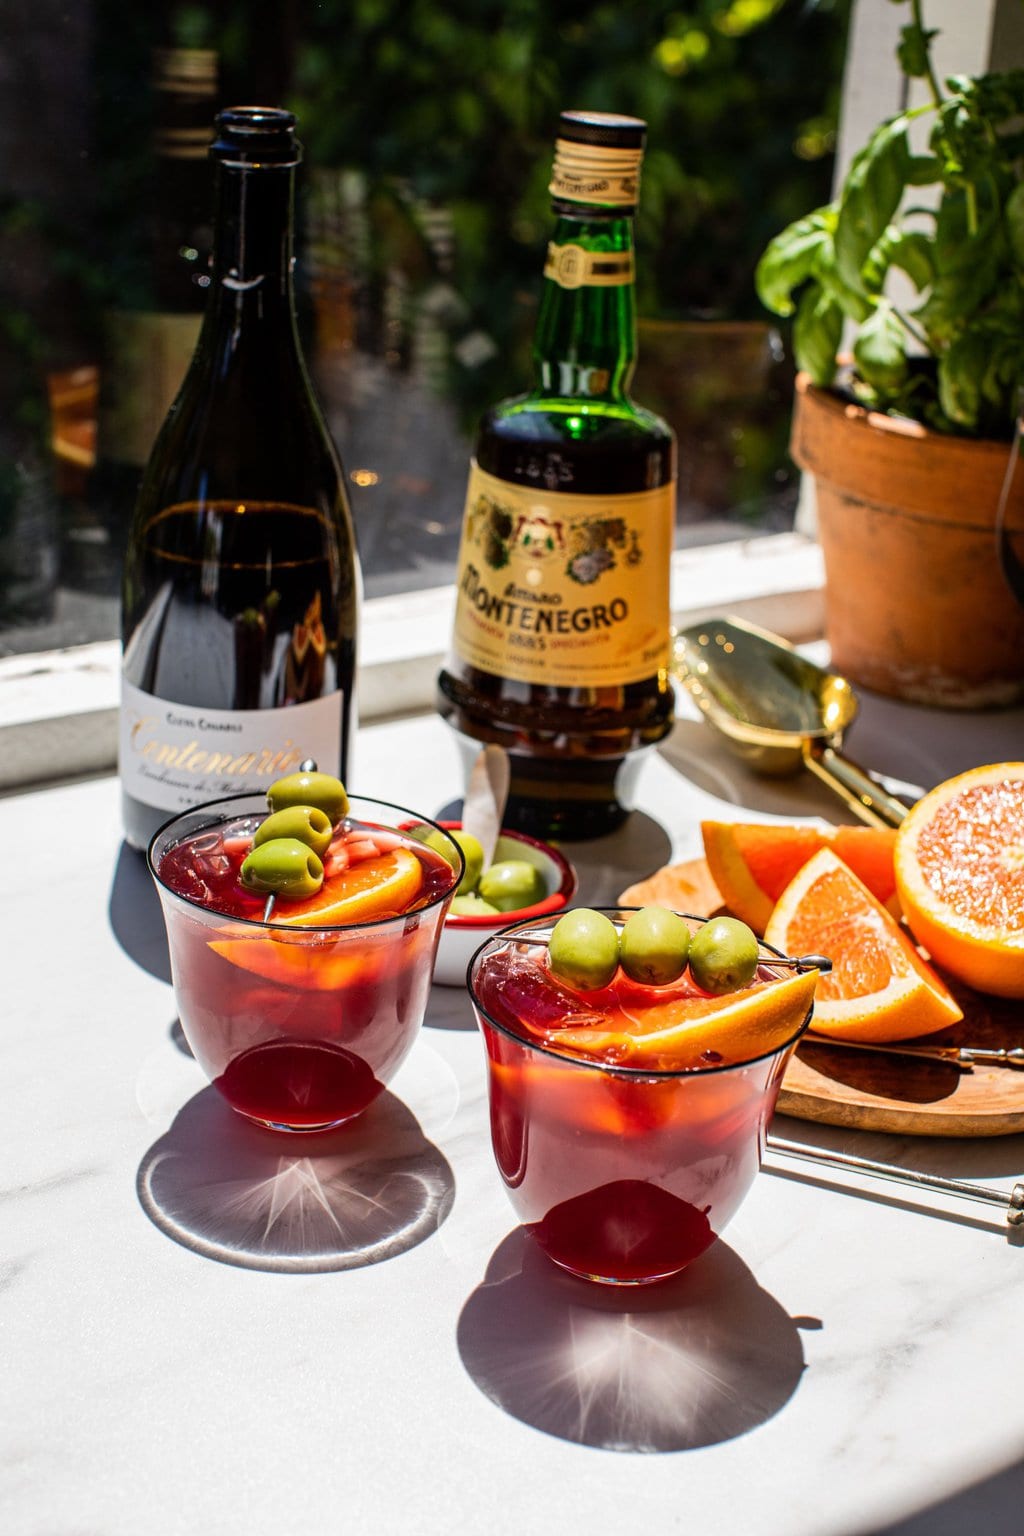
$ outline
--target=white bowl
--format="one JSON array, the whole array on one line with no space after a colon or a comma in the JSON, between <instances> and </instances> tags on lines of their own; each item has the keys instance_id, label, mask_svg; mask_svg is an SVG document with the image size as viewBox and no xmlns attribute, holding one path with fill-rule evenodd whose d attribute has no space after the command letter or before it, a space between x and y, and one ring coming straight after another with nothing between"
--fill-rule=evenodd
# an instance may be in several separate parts
<instances>
[{"instance_id":1,"label":"white bowl","mask_svg":"<svg viewBox=\"0 0 1024 1536\"><path fill-rule=\"evenodd\" d=\"M575 894L578 882L575 871L559 849L518 832L506 831L499 836L493 860L520 859L540 870L547 893L544 900L527 907L494 915L462 916L449 913L442 928L433 978L435 983L448 986L464 986L469 961L479 946L500 929L516 921L558 912L567 906ZM443 821L438 824L450 831L461 829L460 821Z\"/></svg>"}]
</instances>

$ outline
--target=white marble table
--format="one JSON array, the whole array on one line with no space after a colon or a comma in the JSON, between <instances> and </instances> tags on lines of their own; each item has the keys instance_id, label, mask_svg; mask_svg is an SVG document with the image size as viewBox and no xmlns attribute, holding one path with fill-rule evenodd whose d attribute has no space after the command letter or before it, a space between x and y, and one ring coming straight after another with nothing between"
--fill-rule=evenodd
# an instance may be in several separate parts
<instances>
[{"instance_id":1,"label":"white marble table","mask_svg":"<svg viewBox=\"0 0 1024 1536\"><path fill-rule=\"evenodd\" d=\"M560 1276L519 1233L489 1153L482 1056L464 992L435 988L422 1036L386 1098L351 1131L298 1144L247 1127L207 1088L177 1029L159 911L140 859L120 845L116 782L100 779L0 801L0 847L13 854L0 895L2 961L3 1221L0 1231L0 1529L12 1536L169 1536L173 1533L479 1533L682 1531L708 1536L834 1536L1020 1532L1024 1406L1016 1365L1024 1252L985 1208L936 1198L914 1202L896 1187L819 1178L801 1165L764 1173L723 1239L679 1282L622 1297ZM682 721L664 754L648 762L632 834L578 850L585 900L599 903L666 858L697 852L701 815L843 815L810 783L757 784L715 749L704 727ZM962 721L875 704L850 743L872 765L921 785L973 763L1020 755L1022 713ZM457 757L444 727L428 717L361 733L353 788L435 811L454 793ZM1024 1137L958 1143L866 1136L786 1121L784 1135L1008 1188L1024 1170Z\"/></svg>"}]
</instances>

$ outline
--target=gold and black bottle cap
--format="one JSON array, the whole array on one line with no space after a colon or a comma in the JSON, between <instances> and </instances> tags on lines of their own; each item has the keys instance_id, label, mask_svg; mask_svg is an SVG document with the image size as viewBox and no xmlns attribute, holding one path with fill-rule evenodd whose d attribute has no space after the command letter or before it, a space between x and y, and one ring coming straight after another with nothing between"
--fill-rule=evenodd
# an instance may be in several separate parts
<instances>
[{"instance_id":1,"label":"gold and black bottle cap","mask_svg":"<svg viewBox=\"0 0 1024 1536\"><path fill-rule=\"evenodd\" d=\"M550 191L555 202L613 208L625 212L634 211L638 202L640 169L646 136L646 124L640 119L617 114L566 110L560 117Z\"/></svg>"},{"instance_id":2,"label":"gold and black bottle cap","mask_svg":"<svg viewBox=\"0 0 1024 1536\"><path fill-rule=\"evenodd\" d=\"M210 155L222 164L233 168L249 168L263 166L286 168L300 163L303 149L295 136L296 122L295 114L280 108L258 106L239 106L226 109L216 116L216 137L210 148Z\"/></svg>"}]
</instances>

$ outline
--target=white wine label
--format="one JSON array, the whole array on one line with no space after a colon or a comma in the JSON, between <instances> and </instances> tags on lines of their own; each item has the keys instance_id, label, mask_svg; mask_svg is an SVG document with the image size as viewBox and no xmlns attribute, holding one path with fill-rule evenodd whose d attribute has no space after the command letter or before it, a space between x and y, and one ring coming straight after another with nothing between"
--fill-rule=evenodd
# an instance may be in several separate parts
<instances>
[{"instance_id":1,"label":"white wine label","mask_svg":"<svg viewBox=\"0 0 1024 1536\"><path fill-rule=\"evenodd\" d=\"M554 281L565 289L575 289L584 286L591 287L622 286L633 283L636 274L633 250L615 251L591 251L577 244L558 245L552 242L548 246L543 276Z\"/></svg>"},{"instance_id":2,"label":"white wine label","mask_svg":"<svg viewBox=\"0 0 1024 1536\"><path fill-rule=\"evenodd\" d=\"M487 474L472 462L458 566L454 646L461 659L472 666L509 679L559 687L623 686L653 676L669 664L670 560L673 545L675 484L629 495L605 496L570 494L514 484Z\"/></svg>"},{"instance_id":3,"label":"white wine label","mask_svg":"<svg viewBox=\"0 0 1024 1536\"><path fill-rule=\"evenodd\" d=\"M339 774L343 695L339 690L313 701L272 709L229 711L172 703L140 690L123 678L120 720L119 769L124 792L145 804L172 813L211 799L248 791L264 791L275 779L292 772L309 756L323 772Z\"/></svg>"}]
</instances>

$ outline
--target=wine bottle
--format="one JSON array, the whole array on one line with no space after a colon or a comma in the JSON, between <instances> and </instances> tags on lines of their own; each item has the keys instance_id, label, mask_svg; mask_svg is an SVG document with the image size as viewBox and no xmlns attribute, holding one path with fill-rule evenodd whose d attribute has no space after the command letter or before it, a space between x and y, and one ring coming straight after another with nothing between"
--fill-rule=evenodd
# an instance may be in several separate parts
<instances>
[{"instance_id":1,"label":"wine bottle","mask_svg":"<svg viewBox=\"0 0 1024 1536\"><path fill-rule=\"evenodd\" d=\"M206 311L195 355L146 466L131 526L123 575L123 667L119 759L126 840L140 848L169 815L206 799L261 788L312 756L323 770L345 776L352 721L359 572L343 470L311 388L296 330L292 272L294 178L301 156L293 114L276 108L238 107L219 113L211 155L216 167L214 254Z\"/></svg>"},{"instance_id":2,"label":"wine bottle","mask_svg":"<svg viewBox=\"0 0 1024 1536\"><path fill-rule=\"evenodd\" d=\"M676 452L674 435L664 421L633 402L628 392L636 356L633 221L646 127L638 118L567 111L561 115L551 188L556 225L548 247L533 351L535 375L532 390L489 409L479 426L469 479L456 583L457 598L451 652L439 679L438 709L456 731L468 762L484 742L499 742L510 756L511 784L506 824L542 837L588 838L613 830L628 814L640 758L672 728L673 696L669 679L669 575L674 523Z\"/></svg>"}]
</instances>

